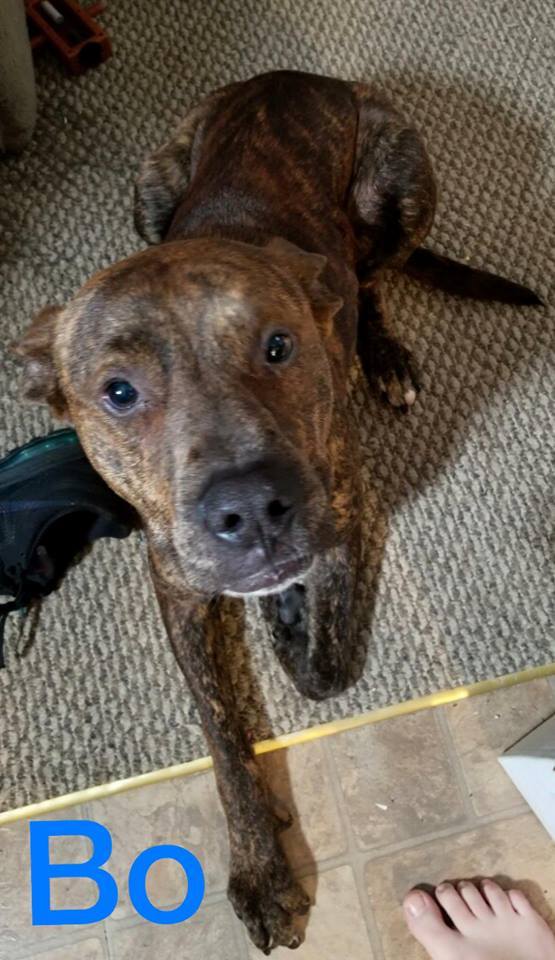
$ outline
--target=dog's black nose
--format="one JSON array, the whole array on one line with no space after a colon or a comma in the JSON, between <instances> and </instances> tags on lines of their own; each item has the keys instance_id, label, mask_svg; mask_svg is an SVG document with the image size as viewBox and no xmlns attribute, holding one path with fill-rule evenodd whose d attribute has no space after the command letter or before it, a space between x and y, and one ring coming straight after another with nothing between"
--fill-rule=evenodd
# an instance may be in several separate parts
<instances>
[{"instance_id":1,"label":"dog's black nose","mask_svg":"<svg viewBox=\"0 0 555 960\"><path fill-rule=\"evenodd\" d=\"M199 505L200 512L206 526L213 536L230 544L245 548L260 544L269 550L291 525L297 510L300 494L300 485L294 469L265 463L240 473L228 474L212 481L201 498Z\"/></svg>"}]
</instances>

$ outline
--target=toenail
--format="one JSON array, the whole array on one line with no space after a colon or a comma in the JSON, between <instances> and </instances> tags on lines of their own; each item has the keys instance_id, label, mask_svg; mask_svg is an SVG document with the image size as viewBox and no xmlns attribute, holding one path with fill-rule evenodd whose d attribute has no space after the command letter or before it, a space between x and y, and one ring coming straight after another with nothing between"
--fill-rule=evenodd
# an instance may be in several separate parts
<instances>
[{"instance_id":1,"label":"toenail","mask_svg":"<svg viewBox=\"0 0 555 960\"><path fill-rule=\"evenodd\" d=\"M452 889L452 885L449 883L443 883L436 887L436 893L442 894Z\"/></svg>"},{"instance_id":2,"label":"toenail","mask_svg":"<svg viewBox=\"0 0 555 960\"><path fill-rule=\"evenodd\" d=\"M426 909L426 901L422 894L418 891L412 891L406 903L406 909L411 916L416 918L422 914Z\"/></svg>"},{"instance_id":3,"label":"toenail","mask_svg":"<svg viewBox=\"0 0 555 960\"><path fill-rule=\"evenodd\" d=\"M470 887L472 885L467 881L461 881L457 883L458 890L459 889L466 889Z\"/></svg>"}]
</instances>

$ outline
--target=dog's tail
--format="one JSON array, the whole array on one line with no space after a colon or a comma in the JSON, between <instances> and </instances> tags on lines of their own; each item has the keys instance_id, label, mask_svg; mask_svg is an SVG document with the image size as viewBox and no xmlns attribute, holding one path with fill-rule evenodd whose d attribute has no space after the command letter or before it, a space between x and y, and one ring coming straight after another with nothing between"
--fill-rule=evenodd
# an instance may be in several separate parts
<instances>
[{"instance_id":1,"label":"dog's tail","mask_svg":"<svg viewBox=\"0 0 555 960\"><path fill-rule=\"evenodd\" d=\"M409 257L401 269L409 276L447 292L462 297L520 305L543 305L543 301L529 288L492 273L474 268L424 248L417 248Z\"/></svg>"}]
</instances>

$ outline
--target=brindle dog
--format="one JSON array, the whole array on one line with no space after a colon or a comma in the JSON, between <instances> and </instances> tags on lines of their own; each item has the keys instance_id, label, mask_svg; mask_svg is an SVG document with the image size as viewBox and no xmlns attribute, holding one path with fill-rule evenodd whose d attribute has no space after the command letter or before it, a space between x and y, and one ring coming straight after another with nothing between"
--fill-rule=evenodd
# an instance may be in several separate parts
<instances>
[{"instance_id":1,"label":"brindle dog","mask_svg":"<svg viewBox=\"0 0 555 960\"><path fill-rule=\"evenodd\" d=\"M348 376L357 346L366 376L399 408L414 404L417 390L407 353L386 334L380 290L381 268L397 266L454 292L521 303L539 302L527 289L417 249L433 223L436 190L430 162L418 132L366 85L282 71L231 85L209 96L187 116L174 137L145 162L136 187L136 221L143 238L156 245L94 276L67 306L44 309L16 348L26 360L28 392L74 423L89 458L111 487L136 507L146 530L153 581L173 648L197 702L228 822L231 853L229 897L256 945L267 953L276 945L297 946L302 941L294 920L309 909L308 899L292 875L278 841L281 823L269 802L246 735L236 718L227 662L221 655L219 595L259 595L271 627L277 656L299 690L313 699L338 694L353 678L352 606L360 559L357 446L346 402Z\"/></svg>"}]
</instances>

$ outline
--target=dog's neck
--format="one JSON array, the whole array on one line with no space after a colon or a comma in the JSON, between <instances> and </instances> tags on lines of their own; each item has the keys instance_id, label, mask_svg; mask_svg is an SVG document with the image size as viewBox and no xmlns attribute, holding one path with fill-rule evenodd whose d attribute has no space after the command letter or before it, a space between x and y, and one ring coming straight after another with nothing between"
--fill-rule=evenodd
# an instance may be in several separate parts
<instances>
[{"instance_id":1,"label":"dog's neck","mask_svg":"<svg viewBox=\"0 0 555 960\"><path fill-rule=\"evenodd\" d=\"M302 207L284 210L277 209L262 196L236 189L223 183L207 191L202 184L193 183L177 207L167 233L164 239L168 241L196 237L217 237L263 246L273 237L281 237L305 250L335 257L347 263L351 260L349 237L342 222L340 227L337 221L344 218L331 215L325 221L315 217L308 217Z\"/></svg>"}]
</instances>

